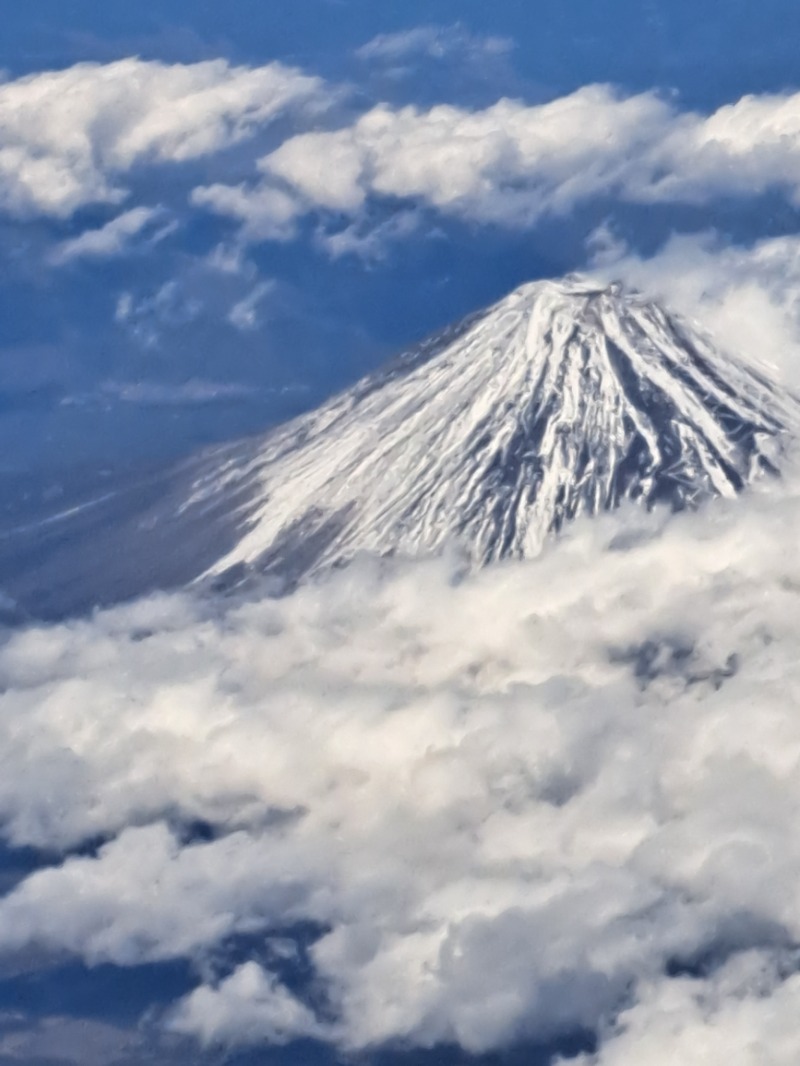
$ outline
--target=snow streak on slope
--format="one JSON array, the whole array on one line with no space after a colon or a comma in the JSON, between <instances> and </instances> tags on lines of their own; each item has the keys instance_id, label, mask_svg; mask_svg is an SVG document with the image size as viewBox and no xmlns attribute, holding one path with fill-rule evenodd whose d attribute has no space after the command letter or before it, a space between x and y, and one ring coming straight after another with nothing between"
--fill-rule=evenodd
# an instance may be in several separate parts
<instances>
[{"instance_id":1,"label":"snow streak on slope","mask_svg":"<svg viewBox=\"0 0 800 1066\"><path fill-rule=\"evenodd\" d=\"M561 281L526 284L493 307L410 352L317 410L272 433L238 462L228 451L225 469L211 469L195 486L192 503L235 489L250 500L240 511L245 531L239 542L211 569L216 575L243 564L303 573L361 552L418 554L458 539L476 563L536 554L548 534L573 517L613 508L625 499L682 508L712 496L732 496L762 470L774 471L783 435L798 422L797 402L749 368L717 352L705 338L645 298L574 276Z\"/></svg>"}]
</instances>

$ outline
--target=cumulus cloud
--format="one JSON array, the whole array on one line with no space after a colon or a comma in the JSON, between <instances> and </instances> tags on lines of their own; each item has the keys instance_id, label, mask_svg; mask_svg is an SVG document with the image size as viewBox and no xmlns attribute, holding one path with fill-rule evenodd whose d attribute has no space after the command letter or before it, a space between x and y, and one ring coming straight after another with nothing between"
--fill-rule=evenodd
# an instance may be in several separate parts
<instances>
[{"instance_id":1,"label":"cumulus cloud","mask_svg":"<svg viewBox=\"0 0 800 1066\"><path fill-rule=\"evenodd\" d=\"M800 95L746 97L709 115L681 111L653 92L626 97L607 86L593 85L542 105L504 99L481 111L442 105L426 110L378 105L345 128L296 134L258 162L263 178L255 185L197 191L196 201L269 237L273 198L279 196L278 230L302 212L317 211L358 216L371 199L417 203L472 221L511 226L532 225L544 214L563 213L590 199L608 196L635 203L705 203L718 195L751 197L778 188L800 203L799 163Z\"/></svg>"},{"instance_id":2,"label":"cumulus cloud","mask_svg":"<svg viewBox=\"0 0 800 1066\"><path fill-rule=\"evenodd\" d=\"M709 1063L729 1063L733 1066L792 1066L800 1056L800 1038L795 1021L800 1003L800 978L796 973L788 975L776 966L774 957L760 952L748 952L738 957L709 979L687 978L656 982L644 989L639 1002L624 1012L614 1033L597 1055L581 1059L577 1066L640 1066L644 1061L650 1066L666 1066L677 1061L688 1066L704 1066Z\"/></svg>"},{"instance_id":3,"label":"cumulus cloud","mask_svg":"<svg viewBox=\"0 0 800 1066\"><path fill-rule=\"evenodd\" d=\"M156 244L175 230L175 221L165 221L165 212L163 208L136 207L119 215L100 228L85 231L75 238L61 242L48 257L53 265L61 265L81 258L110 258L125 254L137 238L150 231L145 243L149 245ZM164 222L160 227L152 228L159 221Z\"/></svg>"},{"instance_id":4,"label":"cumulus cloud","mask_svg":"<svg viewBox=\"0 0 800 1066\"><path fill-rule=\"evenodd\" d=\"M723 106L709 116L677 115L667 136L652 148L644 173L636 181L639 196L646 201L704 203L717 194L750 196L777 187L785 188L795 203L800 203L800 184L797 167L800 156L800 94L748 95L734 103Z\"/></svg>"},{"instance_id":5,"label":"cumulus cloud","mask_svg":"<svg viewBox=\"0 0 800 1066\"><path fill-rule=\"evenodd\" d=\"M217 601L197 595L160 595L80 621L8 632L0 650L0 815L8 842L64 852L0 899L0 957L74 957L126 966L177 958L215 961L163 1023L206 1044L281 1042L312 1036L352 1050L399 1040L422 1046L455 1041L471 1053L588 1028L598 1034L597 1066L628 1066L660 1037L655 1053L705 1040L745 1066L770 1060L775 1017L793 1018L797 977L800 775L800 595L800 564L796 550L800 488L792 474L742 498L671 518L632 511L577 525L537 561L509 563L466 577L455 559L357 563L287 596ZM278 934L291 941L299 927L317 930L306 950L311 983L291 982L263 945ZM253 956L226 959L226 946L247 936ZM746 1035L752 1058L735 1048L732 1033ZM795 1049L787 1020L784 1063Z\"/></svg>"},{"instance_id":6,"label":"cumulus cloud","mask_svg":"<svg viewBox=\"0 0 800 1066\"><path fill-rule=\"evenodd\" d=\"M746 97L709 115L683 111L654 92L626 96L605 85L591 85L541 105L503 99L481 110L443 104L429 109L377 105L344 128L320 129L291 136L257 162L258 180L233 184L212 181L189 194L194 205L237 221L246 240L286 240L295 235L299 218L313 211L358 221L371 201L427 207L471 221L509 226L533 225L544 214L566 212L591 198L616 197L629 202L703 203L715 196L752 196L777 188L799 203L800 94ZM275 62L258 68L232 66L224 60L172 65L131 58L108 64L80 64L64 70L32 74L0 85L0 209L19 217L42 214L66 218L86 203L119 203L127 196L126 177L137 166L174 164L211 155L251 138L270 121L292 109L318 114L337 93L320 80ZM361 49L365 58L401 58L416 53L448 55L453 49L499 55L507 43L476 38L461 28L421 27L403 34L379 37ZM137 216L128 211L102 229L63 244L54 254L57 262L86 255L116 254L134 234Z\"/></svg>"},{"instance_id":7,"label":"cumulus cloud","mask_svg":"<svg viewBox=\"0 0 800 1066\"><path fill-rule=\"evenodd\" d=\"M230 1044L284 1044L300 1037L326 1036L325 1031L309 1008L292 996L273 975L266 974L256 963L247 962L214 989L203 986L186 998L171 1020L171 1030L197 1037L206 1045L223 1042Z\"/></svg>"},{"instance_id":8,"label":"cumulus cloud","mask_svg":"<svg viewBox=\"0 0 800 1066\"><path fill-rule=\"evenodd\" d=\"M470 112L451 106L438 106L425 113L411 107L395 110L383 105L368 112L349 128L294 136L259 162L266 181L250 190L239 190L238 210L250 200L253 204L246 217L258 217L258 198L277 185L295 197L299 206L353 214L361 210L370 196L417 200L447 212L486 222L533 221L543 210L571 206L576 200L608 190L620 182L628 155L641 149L654 128L662 127L671 115L666 104L649 94L623 100L606 87L592 86L547 104L531 107L506 99L482 111ZM219 201L214 205L222 214L238 215Z\"/></svg>"},{"instance_id":9,"label":"cumulus cloud","mask_svg":"<svg viewBox=\"0 0 800 1066\"><path fill-rule=\"evenodd\" d=\"M297 218L303 214L303 207L296 197L281 190L269 186L250 188L243 184L234 187L219 183L194 189L191 194L191 202L214 213L234 219L241 223L241 232L243 240L289 240L295 235Z\"/></svg>"},{"instance_id":10,"label":"cumulus cloud","mask_svg":"<svg viewBox=\"0 0 800 1066\"><path fill-rule=\"evenodd\" d=\"M118 203L127 195L120 177L138 164L182 162L211 154L243 140L291 106L320 104L321 81L275 62L259 68L235 67L220 59L186 65L144 61L132 58L104 65L87 63L56 71L32 74L0 85L0 209L18 216L41 214L66 217L82 205L97 202Z\"/></svg>"}]
</instances>

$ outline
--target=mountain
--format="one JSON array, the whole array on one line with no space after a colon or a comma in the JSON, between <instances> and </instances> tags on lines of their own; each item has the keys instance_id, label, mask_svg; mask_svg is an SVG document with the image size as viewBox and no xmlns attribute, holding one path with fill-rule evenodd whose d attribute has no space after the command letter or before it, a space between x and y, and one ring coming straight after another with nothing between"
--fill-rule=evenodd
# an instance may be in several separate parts
<instances>
[{"instance_id":1,"label":"mountain","mask_svg":"<svg viewBox=\"0 0 800 1066\"><path fill-rule=\"evenodd\" d=\"M250 486L242 537L211 569L219 574L240 563L268 570L293 560L298 571L325 566L360 552L415 554L438 550L449 540L460 540L477 564L538 553L546 536L574 517L613 508L626 499L681 508L717 495L732 496L763 471L775 472L784 434L798 422L797 404L757 372L718 352L695 330L641 296L575 277L523 286L486 311L401 356L386 369L265 438L250 461L207 480L194 498L210 498L234 484Z\"/></svg>"},{"instance_id":2,"label":"mountain","mask_svg":"<svg viewBox=\"0 0 800 1066\"><path fill-rule=\"evenodd\" d=\"M112 494L27 533L22 567L25 602L39 610L58 593L75 562L73 541L92 539L94 578L86 577L80 589L85 602L125 596L145 588L206 577L228 586L254 570L293 580L363 552L415 555L458 541L477 564L531 555L569 519L617 507L624 500L683 509L715 496L733 496L761 474L776 474L782 451L800 424L799 402L760 372L722 353L695 328L639 294L576 276L524 285L492 307L427 340L315 410L263 436L208 451L134 492ZM19 580L3 585L13 598Z\"/></svg>"}]
</instances>

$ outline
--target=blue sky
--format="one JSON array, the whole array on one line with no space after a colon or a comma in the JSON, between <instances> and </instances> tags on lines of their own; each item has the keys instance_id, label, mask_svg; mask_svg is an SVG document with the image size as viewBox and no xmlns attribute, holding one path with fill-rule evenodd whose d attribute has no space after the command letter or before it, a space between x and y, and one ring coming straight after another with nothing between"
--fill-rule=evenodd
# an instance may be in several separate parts
<instances>
[{"instance_id":1,"label":"blue sky","mask_svg":"<svg viewBox=\"0 0 800 1066\"><path fill-rule=\"evenodd\" d=\"M3 11L0 96L0 486L3 522L54 504L63 492L268 426L314 404L407 345L528 280L587 268L652 290L797 386L800 327L800 77L797 72L800 8L794 0L580 0L482 0L376 3L372 0L117 2L35 0ZM188 1006L167 1038L159 1027L165 1009L205 980L236 1006L243 989L225 983L242 960L242 945L229 938L217 952L161 954L133 935L81 957L81 914L72 938L51 932L59 965L16 954L0 973L0 1064L204 1062L179 1034L203 1032L202 1007ZM14 839L35 841L0 856L0 882L7 889L56 856L92 859L120 829L64 828L57 801ZM298 1045L232 1053L233 1063L329 1063L338 1059L292 1000ZM171 628L173 606L162 615L109 623L106 699L142 629ZM278 934L259 948L300 988L314 929L296 931L290 965ZM32 649L36 661L94 662L76 630ZM464 1061L460 1049L426 1052L424 1023L418 1049L408 1055L380 1046L376 1063ZM56 745L39 767L57 789L80 774ZM174 816L170 840L196 843L214 830ZM492 1040L479 1032L471 1048L491 1056ZM141 855L157 854L164 840L144 841ZM200 646L212 624L195 618ZM133 837L153 827L131 824Z\"/></svg>"}]
</instances>

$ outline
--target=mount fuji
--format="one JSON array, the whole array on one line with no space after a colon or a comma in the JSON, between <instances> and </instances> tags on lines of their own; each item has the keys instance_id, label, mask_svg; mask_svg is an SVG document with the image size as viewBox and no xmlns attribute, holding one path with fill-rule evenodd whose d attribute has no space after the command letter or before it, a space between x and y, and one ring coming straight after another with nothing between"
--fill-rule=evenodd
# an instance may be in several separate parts
<instances>
[{"instance_id":1,"label":"mount fuji","mask_svg":"<svg viewBox=\"0 0 800 1066\"><path fill-rule=\"evenodd\" d=\"M570 519L611 509L628 500L645 506L694 507L714 496L732 497L761 475L777 474L783 452L800 427L800 403L765 374L720 351L697 329L642 295L579 276L524 285L493 306L432 337L316 409L260 437L211 449L132 491L119 490L5 538L0 555L5 592L37 613L57 613L128 596L145 589L207 579L227 587L253 572L273 573L291 581L352 558L356 553L418 555L457 541L476 565L533 554ZM75 554L91 539L93 548L82 568Z\"/></svg>"}]
</instances>

